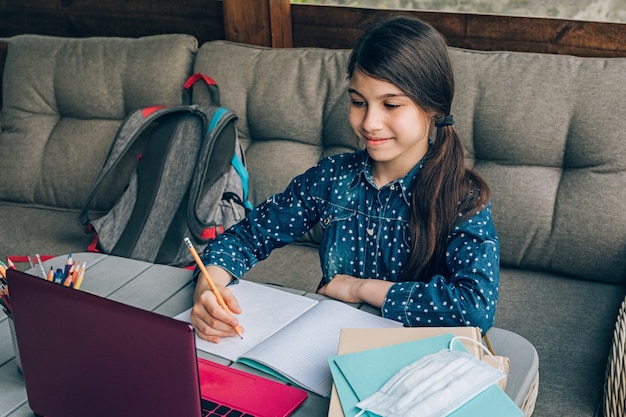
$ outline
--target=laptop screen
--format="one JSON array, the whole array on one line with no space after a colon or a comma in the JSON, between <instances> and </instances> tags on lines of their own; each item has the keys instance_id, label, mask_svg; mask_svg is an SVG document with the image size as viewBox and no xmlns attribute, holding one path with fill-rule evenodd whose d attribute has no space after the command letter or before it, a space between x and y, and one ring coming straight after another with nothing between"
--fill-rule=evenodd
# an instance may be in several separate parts
<instances>
[{"instance_id":1,"label":"laptop screen","mask_svg":"<svg viewBox=\"0 0 626 417\"><path fill-rule=\"evenodd\" d=\"M29 404L34 413L48 417L99 416L163 416L200 417L200 392L193 330L188 324L163 316L40 279L18 271L9 271L8 278L16 332Z\"/></svg>"}]
</instances>

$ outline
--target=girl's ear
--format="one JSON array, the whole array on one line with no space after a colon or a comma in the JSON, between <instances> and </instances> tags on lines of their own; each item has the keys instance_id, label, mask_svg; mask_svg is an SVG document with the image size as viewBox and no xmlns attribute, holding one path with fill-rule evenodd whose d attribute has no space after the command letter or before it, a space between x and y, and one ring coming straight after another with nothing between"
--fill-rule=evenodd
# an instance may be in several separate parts
<instances>
[{"instance_id":1,"label":"girl's ear","mask_svg":"<svg viewBox=\"0 0 626 417\"><path fill-rule=\"evenodd\" d=\"M425 114L428 119L428 123L430 127L430 128L431 133L434 129L435 131L435 118L437 114L435 111L431 110L430 111L426 111Z\"/></svg>"},{"instance_id":2,"label":"girl's ear","mask_svg":"<svg viewBox=\"0 0 626 417\"><path fill-rule=\"evenodd\" d=\"M432 110L430 111L425 112L425 114L428 119L429 132L428 135L429 144L431 145L435 143L436 139L437 128L435 126L435 117L437 114L437 112Z\"/></svg>"},{"instance_id":3,"label":"girl's ear","mask_svg":"<svg viewBox=\"0 0 626 417\"><path fill-rule=\"evenodd\" d=\"M435 119L437 112L433 110L426 110L428 111L424 111L425 115L428 117L430 125L433 127L434 127Z\"/></svg>"}]
</instances>

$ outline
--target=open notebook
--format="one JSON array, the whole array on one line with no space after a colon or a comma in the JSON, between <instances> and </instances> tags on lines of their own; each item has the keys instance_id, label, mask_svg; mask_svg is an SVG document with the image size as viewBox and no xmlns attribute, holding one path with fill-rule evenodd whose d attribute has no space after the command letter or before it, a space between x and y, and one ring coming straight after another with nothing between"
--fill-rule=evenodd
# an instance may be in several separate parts
<instances>
[{"instance_id":1,"label":"open notebook","mask_svg":"<svg viewBox=\"0 0 626 417\"><path fill-rule=\"evenodd\" d=\"M233 361L241 362L288 381L325 397L331 396L332 378L328 363L328 357L336 355L340 336L341 328L385 328L402 327L401 323L374 315L338 301L325 299L321 301L268 286L242 280L238 285L230 287L239 302L243 312L237 317L245 330L243 339L236 337L223 339L218 345L197 338L196 344L199 349ZM175 318L188 322L190 309Z\"/></svg>"},{"instance_id":2,"label":"open notebook","mask_svg":"<svg viewBox=\"0 0 626 417\"><path fill-rule=\"evenodd\" d=\"M198 417L211 414L208 409L221 412L227 408L238 409L247 416L288 416L308 397L306 391L196 357L195 334L189 325L177 320L57 284L12 269L8 274L14 321L29 405L36 414L48 417L172 416L181 417Z\"/></svg>"}]
</instances>

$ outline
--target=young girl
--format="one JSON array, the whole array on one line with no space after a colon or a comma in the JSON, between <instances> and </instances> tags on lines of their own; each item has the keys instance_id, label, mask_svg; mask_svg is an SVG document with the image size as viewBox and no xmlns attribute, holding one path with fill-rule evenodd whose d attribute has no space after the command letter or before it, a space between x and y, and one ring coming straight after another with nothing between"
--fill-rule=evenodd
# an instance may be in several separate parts
<instances>
[{"instance_id":1,"label":"young girl","mask_svg":"<svg viewBox=\"0 0 626 417\"><path fill-rule=\"evenodd\" d=\"M488 186L480 176L466 165L463 146L454 130L450 112L453 96L453 76L445 39L427 23L407 17L397 17L371 27L358 42L351 54L348 67L350 105L348 117L355 134L366 145L364 150L326 158L292 181L284 192L271 197L207 247L202 259L231 311L236 314L242 310L226 285L236 282L252 265L268 256L272 250L295 240L319 222L324 230L320 251L323 276L318 293L346 302L364 302L381 309L382 315L410 326L478 326L484 333L493 323L499 288L499 241L491 218ZM235 335L236 317L221 308L204 279L198 279L190 320L200 336L212 342Z\"/></svg>"}]
</instances>

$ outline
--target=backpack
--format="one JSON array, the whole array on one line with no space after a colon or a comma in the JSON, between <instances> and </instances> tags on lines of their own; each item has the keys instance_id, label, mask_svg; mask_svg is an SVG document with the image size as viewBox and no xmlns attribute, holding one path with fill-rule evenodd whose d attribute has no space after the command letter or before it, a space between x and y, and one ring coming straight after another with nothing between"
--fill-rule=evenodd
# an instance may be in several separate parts
<instances>
[{"instance_id":1,"label":"backpack","mask_svg":"<svg viewBox=\"0 0 626 417\"><path fill-rule=\"evenodd\" d=\"M214 105L186 105L156 106L136 110L129 114L119 127L104 164L78 217L79 224L87 232L94 232L94 237L87 250L156 263L179 266L189 266L195 262L183 238L188 236L198 250L203 250L210 240L244 217L251 206L248 200L248 176L243 151L238 139L236 128L237 116L227 109ZM89 216L89 206L103 182L135 142L143 143L142 152L125 190L109 212L93 221ZM185 85L185 92L189 93L192 85L199 80L206 80L213 104L219 100L219 91L214 81L204 75L194 74Z\"/></svg>"}]
</instances>

